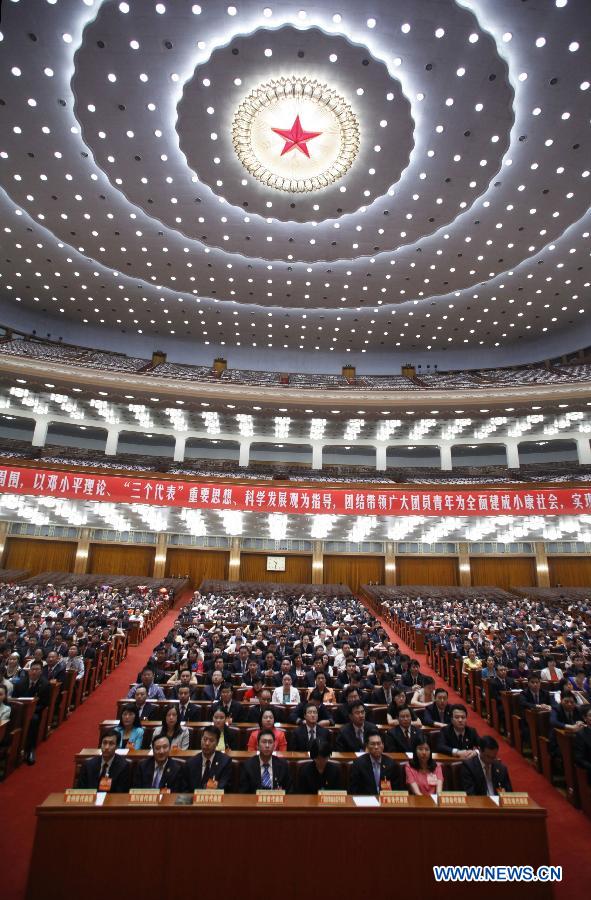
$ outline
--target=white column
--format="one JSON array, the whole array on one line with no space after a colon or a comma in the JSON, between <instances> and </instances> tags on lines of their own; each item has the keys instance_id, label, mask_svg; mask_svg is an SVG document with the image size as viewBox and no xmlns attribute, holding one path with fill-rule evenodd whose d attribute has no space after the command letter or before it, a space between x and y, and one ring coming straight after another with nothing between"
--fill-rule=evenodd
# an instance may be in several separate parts
<instances>
[{"instance_id":1,"label":"white column","mask_svg":"<svg viewBox=\"0 0 591 900\"><path fill-rule=\"evenodd\" d=\"M250 441L241 441L239 447L239 467L247 467L249 463Z\"/></svg>"},{"instance_id":2,"label":"white column","mask_svg":"<svg viewBox=\"0 0 591 900\"><path fill-rule=\"evenodd\" d=\"M507 464L508 468L520 468L518 445L517 443L508 443L504 446L506 447Z\"/></svg>"},{"instance_id":3,"label":"white column","mask_svg":"<svg viewBox=\"0 0 591 900\"><path fill-rule=\"evenodd\" d=\"M591 450L588 436L583 436L576 439L578 459L580 465L591 463Z\"/></svg>"},{"instance_id":4,"label":"white column","mask_svg":"<svg viewBox=\"0 0 591 900\"><path fill-rule=\"evenodd\" d=\"M445 444L440 444L440 462L442 471L452 471L452 460L451 445Z\"/></svg>"},{"instance_id":5,"label":"white column","mask_svg":"<svg viewBox=\"0 0 591 900\"><path fill-rule=\"evenodd\" d=\"M322 445L318 444L314 444L312 447L312 469L318 470L322 470L322 454L323 450Z\"/></svg>"},{"instance_id":6,"label":"white column","mask_svg":"<svg viewBox=\"0 0 591 900\"><path fill-rule=\"evenodd\" d=\"M117 429L108 429L107 436L105 448L105 454L111 456L116 455L118 446L119 432Z\"/></svg>"},{"instance_id":7,"label":"white column","mask_svg":"<svg viewBox=\"0 0 591 900\"><path fill-rule=\"evenodd\" d=\"M34 431L32 441L33 446L43 447L45 445L46 441L49 423L48 419L39 418L35 422Z\"/></svg>"},{"instance_id":8,"label":"white column","mask_svg":"<svg viewBox=\"0 0 591 900\"><path fill-rule=\"evenodd\" d=\"M387 449L386 445L376 445L376 471L385 471L387 468Z\"/></svg>"},{"instance_id":9,"label":"white column","mask_svg":"<svg viewBox=\"0 0 591 900\"><path fill-rule=\"evenodd\" d=\"M175 444L173 460L176 462L182 462L184 459L185 451L186 437L183 433L175 436Z\"/></svg>"}]
</instances>

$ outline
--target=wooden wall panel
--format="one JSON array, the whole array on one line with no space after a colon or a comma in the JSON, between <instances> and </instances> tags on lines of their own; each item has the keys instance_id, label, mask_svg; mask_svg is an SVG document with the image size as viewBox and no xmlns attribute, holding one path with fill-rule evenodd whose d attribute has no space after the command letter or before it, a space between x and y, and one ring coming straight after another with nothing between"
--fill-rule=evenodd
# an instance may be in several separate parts
<instances>
[{"instance_id":1,"label":"wooden wall panel","mask_svg":"<svg viewBox=\"0 0 591 900\"><path fill-rule=\"evenodd\" d=\"M29 570L34 575L44 571L50 571L73 572L77 546L76 542L56 540L45 540L30 538L9 537L7 540L4 567L8 569L20 569Z\"/></svg>"},{"instance_id":2,"label":"wooden wall panel","mask_svg":"<svg viewBox=\"0 0 591 900\"><path fill-rule=\"evenodd\" d=\"M168 548L165 571L166 577L184 576L188 575L194 587L198 588L204 579L218 580L228 580L229 552L204 549L174 548Z\"/></svg>"},{"instance_id":3,"label":"wooden wall panel","mask_svg":"<svg viewBox=\"0 0 591 900\"><path fill-rule=\"evenodd\" d=\"M154 565L155 546L92 543L89 550L88 573L95 574L134 575L151 577Z\"/></svg>"},{"instance_id":4,"label":"wooden wall panel","mask_svg":"<svg viewBox=\"0 0 591 900\"><path fill-rule=\"evenodd\" d=\"M281 583L311 583L312 577L312 557L307 555L291 555L280 553L252 553L242 552L240 559L240 581L265 581ZM266 568L266 561L268 555L276 555L285 556L286 562L285 572L268 572Z\"/></svg>"},{"instance_id":5,"label":"wooden wall panel","mask_svg":"<svg viewBox=\"0 0 591 900\"><path fill-rule=\"evenodd\" d=\"M459 585L458 558L449 556L435 557L417 557L397 556L396 560L397 580L397 585L429 585L452 586Z\"/></svg>"},{"instance_id":6,"label":"wooden wall panel","mask_svg":"<svg viewBox=\"0 0 591 900\"><path fill-rule=\"evenodd\" d=\"M324 555L323 580L324 584L344 584L349 586L353 592L357 592L361 584L375 583L383 584L385 575L384 558L380 556L359 556L355 555L345 556L338 556Z\"/></svg>"},{"instance_id":7,"label":"wooden wall panel","mask_svg":"<svg viewBox=\"0 0 591 900\"><path fill-rule=\"evenodd\" d=\"M550 583L552 587L560 586L579 587L586 587L591 586L591 558L581 556L579 557L548 557L548 563L549 567Z\"/></svg>"},{"instance_id":8,"label":"wooden wall panel","mask_svg":"<svg viewBox=\"0 0 591 900\"><path fill-rule=\"evenodd\" d=\"M495 586L503 588L522 586L536 586L536 572L535 559L531 557L472 557L470 562L472 585L476 586L481 585Z\"/></svg>"}]
</instances>

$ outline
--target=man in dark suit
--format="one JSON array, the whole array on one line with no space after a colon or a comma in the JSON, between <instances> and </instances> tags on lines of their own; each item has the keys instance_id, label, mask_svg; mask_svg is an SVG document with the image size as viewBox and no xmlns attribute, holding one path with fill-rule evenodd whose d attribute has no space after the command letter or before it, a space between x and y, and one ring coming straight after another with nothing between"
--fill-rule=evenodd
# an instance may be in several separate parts
<instances>
[{"instance_id":1,"label":"man in dark suit","mask_svg":"<svg viewBox=\"0 0 591 900\"><path fill-rule=\"evenodd\" d=\"M179 704L178 708L179 714L179 719L181 722L200 721L202 716L201 707L190 701L190 688L185 685L178 688L178 696Z\"/></svg>"},{"instance_id":2,"label":"man in dark suit","mask_svg":"<svg viewBox=\"0 0 591 900\"><path fill-rule=\"evenodd\" d=\"M134 780L134 787L141 788L167 788L172 792L179 791L184 767L182 763L170 758L170 739L165 733L155 737L152 741L153 756L140 763L136 768Z\"/></svg>"},{"instance_id":3,"label":"man in dark suit","mask_svg":"<svg viewBox=\"0 0 591 900\"><path fill-rule=\"evenodd\" d=\"M244 646L239 648L238 657L234 659L233 665L232 667L235 674L240 674L244 678L248 672L250 651L247 647ZM257 664L257 671L258 669L258 662Z\"/></svg>"},{"instance_id":4,"label":"man in dark suit","mask_svg":"<svg viewBox=\"0 0 591 900\"><path fill-rule=\"evenodd\" d=\"M330 734L327 729L318 725L318 706L314 703L307 703L304 710L304 722L297 727L292 733L292 749L297 752L309 752L312 741L330 741Z\"/></svg>"},{"instance_id":5,"label":"man in dark suit","mask_svg":"<svg viewBox=\"0 0 591 900\"><path fill-rule=\"evenodd\" d=\"M364 750L369 735L378 733L376 726L366 722L366 711L362 702L354 702L349 707L349 723L343 726L340 730L336 740L336 749L340 752L358 752Z\"/></svg>"},{"instance_id":6,"label":"man in dark suit","mask_svg":"<svg viewBox=\"0 0 591 900\"><path fill-rule=\"evenodd\" d=\"M216 749L220 736L219 728L209 724L203 730L201 741L201 752L185 764L180 783L180 790L187 792L192 792L196 789L217 789L229 791L232 771L230 758Z\"/></svg>"},{"instance_id":7,"label":"man in dark suit","mask_svg":"<svg viewBox=\"0 0 591 900\"><path fill-rule=\"evenodd\" d=\"M408 671L401 676L401 685L406 688L410 688L417 690L424 685L425 677L420 671L420 664L418 660L411 660L410 662Z\"/></svg>"},{"instance_id":8,"label":"man in dark suit","mask_svg":"<svg viewBox=\"0 0 591 900\"><path fill-rule=\"evenodd\" d=\"M518 698L521 716L520 725L523 742L529 742L529 727L525 715L527 709L543 711L551 711L551 699L549 694L546 690L541 688L541 680L539 675L533 673L528 676L528 687L522 691Z\"/></svg>"},{"instance_id":9,"label":"man in dark suit","mask_svg":"<svg viewBox=\"0 0 591 900\"><path fill-rule=\"evenodd\" d=\"M496 667L496 674L487 680L491 701L496 704L499 718L499 725L506 731L505 716L501 694L503 692L512 690L515 686L515 680L508 675L508 668L503 662Z\"/></svg>"},{"instance_id":10,"label":"man in dark suit","mask_svg":"<svg viewBox=\"0 0 591 900\"><path fill-rule=\"evenodd\" d=\"M160 716L157 708L154 704L147 701L147 691L144 685L140 685L136 690L133 701L136 706L140 720L157 720Z\"/></svg>"},{"instance_id":11,"label":"man in dark suit","mask_svg":"<svg viewBox=\"0 0 591 900\"><path fill-rule=\"evenodd\" d=\"M31 663L29 670L24 672L15 685L13 695L15 699L36 697L37 701L30 723L25 750L27 764L32 765L36 763L36 748L40 723L44 710L49 706L50 698L50 688L48 680L42 674L42 664L36 661Z\"/></svg>"},{"instance_id":12,"label":"man in dark suit","mask_svg":"<svg viewBox=\"0 0 591 900\"><path fill-rule=\"evenodd\" d=\"M392 702L393 696L393 689L392 689L394 678L392 672L386 672L382 675L381 686L375 687L372 692L371 697L371 703L389 706Z\"/></svg>"},{"instance_id":13,"label":"man in dark suit","mask_svg":"<svg viewBox=\"0 0 591 900\"><path fill-rule=\"evenodd\" d=\"M437 752L447 755L452 755L462 759L468 759L476 755L478 743L478 735L475 729L467 725L467 711L465 706L461 704L452 705L451 724L442 729L438 736Z\"/></svg>"},{"instance_id":14,"label":"man in dark suit","mask_svg":"<svg viewBox=\"0 0 591 900\"><path fill-rule=\"evenodd\" d=\"M468 795L477 796L495 796L501 791L513 791L507 768L497 757L499 746L495 738L491 736L483 736L478 743L479 754L463 761L460 773L462 788Z\"/></svg>"},{"instance_id":15,"label":"man in dark suit","mask_svg":"<svg viewBox=\"0 0 591 900\"><path fill-rule=\"evenodd\" d=\"M387 752L402 753L412 752L414 745L424 738L420 729L412 725L412 713L409 707L402 707L398 713L398 725L390 729L386 734L385 743Z\"/></svg>"},{"instance_id":16,"label":"man in dark suit","mask_svg":"<svg viewBox=\"0 0 591 900\"><path fill-rule=\"evenodd\" d=\"M451 723L451 707L448 703L448 691L443 688L437 688L434 693L434 702L425 707L423 713L423 722L426 727L438 727L443 728Z\"/></svg>"},{"instance_id":17,"label":"man in dark suit","mask_svg":"<svg viewBox=\"0 0 591 900\"><path fill-rule=\"evenodd\" d=\"M269 729L261 729L258 738L258 745L259 755L251 757L241 765L239 793L248 794L253 794L260 789L282 789L288 792L292 789L288 763L283 759L273 755L273 750L275 739L273 731Z\"/></svg>"},{"instance_id":18,"label":"man in dark suit","mask_svg":"<svg viewBox=\"0 0 591 900\"><path fill-rule=\"evenodd\" d=\"M377 795L383 790L397 790L400 786L400 772L394 762L384 755L384 744L381 736L378 732L369 734L366 744L366 753L355 760L351 768L349 787L349 793L355 795Z\"/></svg>"},{"instance_id":19,"label":"man in dark suit","mask_svg":"<svg viewBox=\"0 0 591 900\"><path fill-rule=\"evenodd\" d=\"M221 689L224 679L221 671L215 669L211 677L211 684L205 685L202 696L204 700L215 701L219 700Z\"/></svg>"},{"instance_id":20,"label":"man in dark suit","mask_svg":"<svg viewBox=\"0 0 591 900\"><path fill-rule=\"evenodd\" d=\"M541 688L541 680L539 675L535 674L531 674L528 678L528 687L524 689L519 697L519 702L523 715L526 709L537 709L547 711L551 711L551 699L549 694L546 690Z\"/></svg>"},{"instance_id":21,"label":"man in dark suit","mask_svg":"<svg viewBox=\"0 0 591 900\"><path fill-rule=\"evenodd\" d=\"M589 783L591 786L591 706L586 709L584 720L585 727L578 731L575 737L574 744L574 760L577 767L586 770Z\"/></svg>"},{"instance_id":22,"label":"man in dark suit","mask_svg":"<svg viewBox=\"0 0 591 900\"><path fill-rule=\"evenodd\" d=\"M119 736L115 729L104 732L101 742L101 756L94 757L88 760L82 765L77 782L77 788L92 789L114 793L127 793L131 785L131 766L125 758L116 754Z\"/></svg>"},{"instance_id":23,"label":"man in dark suit","mask_svg":"<svg viewBox=\"0 0 591 900\"><path fill-rule=\"evenodd\" d=\"M179 679L173 688L171 696L175 699L179 699L179 692L185 686L189 688L190 699L192 699L194 691L194 684L191 683L193 675L190 669L183 669L179 674Z\"/></svg>"},{"instance_id":24,"label":"man in dark suit","mask_svg":"<svg viewBox=\"0 0 591 900\"><path fill-rule=\"evenodd\" d=\"M233 699L233 690L232 685L228 683L224 683L220 691L220 699L214 703L212 713L221 708L225 713L228 724L232 724L233 721L240 722L243 715L242 704Z\"/></svg>"},{"instance_id":25,"label":"man in dark suit","mask_svg":"<svg viewBox=\"0 0 591 900\"><path fill-rule=\"evenodd\" d=\"M551 755L555 757L561 757L559 746L556 737L555 730L560 729L575 733L584 728L583 718L577 707L576 700L571 691L565 691L561 697L559 706L552 709L550 716L550 733L549 750Z\"/></svg>"},{"instance_id":26,"label":"man in dark suit","mask_svg":"<svg viewBox=\"0 0 591 900\"><path fill-rule=\"evenodd\" d=\"M65 678L65 661L58 656L57 652L53 648L47 653L46 662L46 666L44 674L48 681L56 680L63 685Z\"/></svg>"}]
</instances>

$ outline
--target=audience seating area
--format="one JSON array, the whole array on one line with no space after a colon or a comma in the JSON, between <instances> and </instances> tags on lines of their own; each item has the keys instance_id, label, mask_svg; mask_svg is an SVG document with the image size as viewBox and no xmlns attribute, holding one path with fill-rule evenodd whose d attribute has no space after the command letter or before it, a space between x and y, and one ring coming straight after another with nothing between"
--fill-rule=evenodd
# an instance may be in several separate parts
<instances>
[{"instance_id":1,"label":"audience seating area","mask_svg":"<svg viewBox=\"0 0 591 900\"><path fill-rule=\"evenodd\" d=\"M572 805L591 817L591 783L584 765L591 771L591 759L583 737L585 712L591 707L591 619L589 603L591 588L548 589L516 588L513 594L483 587L476 589L392 588L371 586L363 589L386 611L386 618L395 632L418 653L425 652L427 663L491 726L555 786L561 790ZM542 678L538 701L528 690L531 675ZM469 648L474 648L482 666L465 666ZM549 678L548 660L554 660L559 673L553 681ZM562 704L565 694L574 705L570 720ZM498 668L505 665L509 671L499 682ZM494 661L484 677L482 669L490 656Z\"/></svg>"},{"instance_id":2,"label":"audience seating area","mask_svg":"<svg viewBox=\"0 0 591 900\"><path fill-rule=\"evenodd\" d=\"M564 364L551 366L535 365L514 368L459 372L436 372L422 374L419 369L417 377L410 378L403 375L359 375L350 380L341 375L268 373L249 370L224 369L219 375L211 367L164 362L154 365L149 360L55 343L11 337L0 342L0 354L59 362L86 368L140 374L148 378L163 377L183 381L219 381L236 384L319 389L355 389L383 391L388 390L468 389L481 388L483 384L504 385L528 385L577 383L591 380L591 363Z\"/></svg>"},{"instance_id":3,"label":"audience seating area","mask_svg":"<svg viewBox=\"0 0 591 900\"><path fill-rule=\"evenodd\" d=\"M0 778L4 778L25 761L34 762L37 743L46 740L90 695L124 659L129 645L144 639L168 611L177 591L187 583L183 580L167 579L141 579L124 576L77 576L61 572L43 573L15 584L6 569L0 572L0 682L7 690L10 719L0 726ZM42 672L39 689L29 684L29 664L39 656L45 670L47 655L53 649L59 654L54 676L47 680ZM71 663L69 651L73 645L79 649ZM141 609L141 616L133 618L134 609ZM45 642L42 637L47 628L50 632Z\"/></svg>"}]
</instances>

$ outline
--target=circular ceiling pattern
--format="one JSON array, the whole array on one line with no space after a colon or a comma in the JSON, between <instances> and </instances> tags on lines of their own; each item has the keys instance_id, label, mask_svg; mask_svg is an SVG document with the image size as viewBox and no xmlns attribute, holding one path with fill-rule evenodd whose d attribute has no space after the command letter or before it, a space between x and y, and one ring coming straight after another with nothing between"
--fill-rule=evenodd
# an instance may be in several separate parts
<instances>
[{"instance_id":1,"label":"circular ceiling pattern","mask_svg":"<svg viewBox=\"0 0 591 900\"><path fill-rule=\"evenodd\" d=\"M584 0L547 4L532 17L529 2L472 2L470 9L449 0L426 0L422 3L377 1L362 9L350 0L334 5L244 2L239 5L65 0L58 2L6 3L2 23L0 178L4 233L0 283L6 324L26 328L43 317L41 332L105 346L154 339L173 356L199 342L204 360L217 348L226 354L257 348L258 365L273 367L299 368L303 353L372 354L374 371L394 364L392 353L444 363L455 351L454 364L475 365L473 349L500 348L515 359L548 355L539 342L546 337L564 352L591 341L585 298L589 287L589 108L591 12ZM267 186L245 170L232 145L232 121L241 102L259 87L284 78L316 80L343 98L359 122L359 151L346 172L321 190L292 193ZM295 134L291 111L270 127ZM322 131L301 116L303 131ZM305 159L296 146L283 156Z\"/></svg>"},{"instance_id":2,"label":"circular ceiling pattern","mask_svg":"<svg viewBox=\"0 0 591 900\"><path fill-rule=\"evenodd\" d=\"M316 81L293 76L288 78L282 77L257 87L243 100L233 118L232 141L236 153L245 168L263 185L292 194L322 190L345 175L355 160L359 149L360 137L358 121L347 101L327 85ZM313 140L312 155L308 145ZM302 127L302 118L308 128Z\"/></svg>"}]
</instances>

